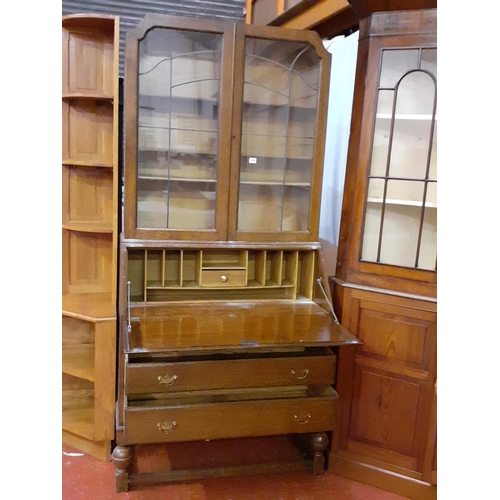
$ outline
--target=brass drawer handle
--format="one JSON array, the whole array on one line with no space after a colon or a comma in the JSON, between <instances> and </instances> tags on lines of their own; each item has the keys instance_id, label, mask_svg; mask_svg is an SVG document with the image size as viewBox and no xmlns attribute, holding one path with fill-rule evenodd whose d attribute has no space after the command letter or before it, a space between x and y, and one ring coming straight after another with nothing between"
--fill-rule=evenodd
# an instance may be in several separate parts
<instances>
[{"instance_id":1,"label":"brass drawer handle","mask_svg":"<svg viewBox=\"0 0 500 500\"><path fill-rule=\"evenodd\" d=\"M307 424L309 421L311 417L310 413L309 413L305 415L305 420L299 420L299 418L295 413L294 417L294 420L300 424Z\"/></svg>"},{"instance_id":2,"label":"brass drawer handle","mask_svg":"<svg viewBox=\"0 0 500 500\"><path fill-rule=\"evenodd\" d=\"M159 383L166 387L171 386L174 384L175 380L177 380L178 376L176 375L170 376L167 374L164 376L158 376Z\"/></svg>"},{"instance_id":3,"label":"brass drawer handle","mask_svg":"<svg viewBox=\"0 0 500 500\"><path fill-rule=\"evenodd\" d=\"M176 421L172 421L170 424L168 421L166 421L162 424L163 423L157 423L157 426L159 430L166 434L168 434L174 430L176 426Z\"/></svg>"},{"instance_id":4,"label":"brass drawer handle","mask_svg":"<svg viewBox=\"0 0 500 500\"><path fill-rule=\"evenodd\" d=\"M225 282L229 279L228 278L226 275L222 275L221 277L221 281L224 282Z\"/></svg>"},{"instance_id":5,"label":"brass drawer handle","mask_svg":"<svg viewBox=\"0 0 500 500\"><path fill-rule=\"evenodd\" d=\"M297 376L296 379L299 380L305 379L309 373L309 369L305 369L304 371L304 375L302 376ZM292 375L296 375L295 369L294 371L292 368L291 373Z\"/></svg>"}]
</instances>

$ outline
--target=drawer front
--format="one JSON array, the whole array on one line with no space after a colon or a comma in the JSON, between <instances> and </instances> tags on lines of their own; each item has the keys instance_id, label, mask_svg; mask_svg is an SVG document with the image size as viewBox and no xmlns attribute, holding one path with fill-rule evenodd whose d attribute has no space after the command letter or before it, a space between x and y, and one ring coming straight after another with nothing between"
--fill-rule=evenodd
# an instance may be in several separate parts
<instances>
[{"instance_id":1,"label":"drawer front","mask_svg":"<svg viewBox=\"0 0 500 500\"><path fill-rule=\"evenodd\" d=\"M288 386L295 385L332 385L335 381L336 358L334 354L320 356L300 356L277 358L249 359L214 361L200 361L173 363L156 363L128 364L126 368L126 394L134 394L157 392L168 392L233 388Z\"/></svg>"},{"instance_id":2,"label":"drawer front","mask_svg":"<svg viewBox=\"0 0 500 500\"><path fill-rule=\"evenodd\" d=\"M269 400L246 401L149 408L129 407L125 409L124 444L153 443L270 435L330 431L336 427L337 413L337 400L330 396Z\"/></svg>"},{"instance_id":3,"label":"drawer front","mask_svg":"<svg viewBox=\"0 0 500 500\"><path fill-rule=\"evenodd\" d=\"M201 270L201 286L210 287L242 287L247 285L246 269L218 269L216 270Z\"/></svg>"}]
</instances>

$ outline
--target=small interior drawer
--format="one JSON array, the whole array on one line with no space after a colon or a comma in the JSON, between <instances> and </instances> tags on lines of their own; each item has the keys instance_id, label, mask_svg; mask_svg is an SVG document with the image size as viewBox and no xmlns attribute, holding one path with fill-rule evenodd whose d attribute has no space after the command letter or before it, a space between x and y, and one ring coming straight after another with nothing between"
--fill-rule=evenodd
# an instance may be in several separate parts
<instances>
[{"instance_id":1,"label":"small interior drawer","mask_svg":"<svg viewBox=\"0 0 500 500\"><path fill-rule=\"evenodd\" d=\"M269 353L268 357L257 357L196 361L145 363L127 363L125 386L126 394L133 394L233 388L305 385L331 385L335 383L336 357L328 348L314 351L316 355L308 354L311 351L298 352L288 356Z\"/></svg>"},{"instance_id":2,"label":"small interior drawer","mask_svg":"<svg viewBox=\"0 0 500 500\"><path fill-rule=\"evenodd\" d=\"M211 287L242 287L247 285L247 275L245 269L222 269L203 269L201 272L201 279L200 286Z\"/></svg>"},{"instance_id":3,"label":"small interior drawer","mask_svg":"<svg viewBox=\"0 0 500 500\"><path fill-rule=\"evenodd\" d=\"M336 427L338 396L332 388L328 387L321 391L304 393L295 388L296 394L284 388L278 388L272 391L268 390L253 394L238 393L240 400L231 401L231 396L227 395L219 402L212 396L187 396L185 400L171 397L163 402L159 401L144 401L135 406L126 406L125 413L124 439L126 444L153 443L228 438L330 431Z\"/></svg>"}]
</instances>

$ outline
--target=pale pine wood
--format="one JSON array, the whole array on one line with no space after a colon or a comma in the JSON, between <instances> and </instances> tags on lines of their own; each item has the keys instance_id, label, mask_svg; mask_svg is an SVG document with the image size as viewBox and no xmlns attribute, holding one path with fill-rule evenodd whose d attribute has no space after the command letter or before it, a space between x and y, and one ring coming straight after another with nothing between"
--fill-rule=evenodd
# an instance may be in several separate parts
<instances>
[{"instance_id":1,"label":"pale pine wood","mask_svg":"<svg viewBox=\"0 0 500 500\"><path fill-rule=\"evenodd\" d=\"M66 442L103 460L109 460L110 443L114 436L114 399L115 393L117 252L118 236L117 218L118 200L118 86L119 20L117 16L95 15L69 15L62 18L63 32L63 142L62 160L63 186L62 220L63 234L63 281L62 285L63 337L63 438Z\"/></svg>"},{"instance_id":2,"label":"pale pine wood","mask_svg":"<svg viewBox=\"0 0 500 500\"><path fill-rule=\"evenodd\" d=\"M91 440L88 440L80 436L73 434L70 432L63 430L62 433L62 443L65 445L70 446L84 453L86 453L102 461L110 461L111 449L111 442L107 441L99 442Z\"/></svg>"},{"instance_id":3,"label":"pale pine wood","mask_svg":"<svg viewBox=\"0 0 500 500\"><path fill-rule=\"evenodd\" d=\"M350 8L349 2L346 0L320 0L318 3L282 25L284 28L295 29L309 29L325 20Z\"/></svg>"},{"instance_id":4,"label":"pale pine wood","mask_svg":"<svg viewBox=\"0 0 500 500\"><path fill-rule=\"evenodd\" d=\"M98 441L111 440L114 438L115 387L115 380L113 375L116 373L116 321L108 321L95 324L95 381L94 406L95 424L94 439Z\"/></svg>"}]
</instances>

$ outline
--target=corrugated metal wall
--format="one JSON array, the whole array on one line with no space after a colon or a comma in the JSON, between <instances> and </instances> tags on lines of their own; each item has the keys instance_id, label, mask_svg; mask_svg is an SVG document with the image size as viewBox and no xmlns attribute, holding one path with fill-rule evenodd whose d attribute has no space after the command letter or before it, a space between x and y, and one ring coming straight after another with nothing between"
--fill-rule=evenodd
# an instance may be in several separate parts
<instances>
[{"instance_id":1,"label":"corrugated metal wall","mask_svg":"<svg viewBox=\"0 0 500 500\"><path fill-rule=\"evenodd\" d=\"M116 15L120 16L120 76L124 76L124 56L125 36L126 32L135 27L144 16L149 13L160 14L179 15L237 22L244 22L245 18L244 12L245 0L179 0L175 1L159 0L62 0L62 15L82 13L98 13Z\"/></svg>"}]
</instances>

